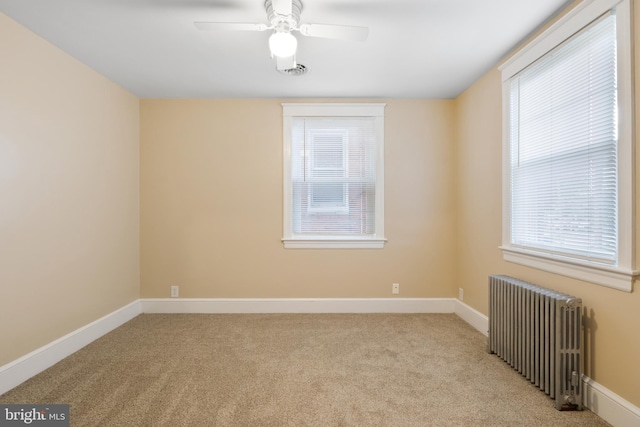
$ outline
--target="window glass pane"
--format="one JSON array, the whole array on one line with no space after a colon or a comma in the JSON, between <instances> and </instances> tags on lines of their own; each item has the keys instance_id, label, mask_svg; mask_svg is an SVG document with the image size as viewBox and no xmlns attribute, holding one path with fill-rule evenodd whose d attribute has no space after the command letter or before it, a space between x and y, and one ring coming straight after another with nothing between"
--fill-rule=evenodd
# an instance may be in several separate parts
<instances>
[{"instance_id":1,"label":"window glass pane","mask_svg":"<svg viewBox=\"0 0 640 427\"><path fill-rule=\"evenodd\" d=\"M510 97L511 243L516 246L615 264L617 257L617 117L616 38L615 15L607 14L515 76L511 82Z\"/></svg>"},{"instance_id":2,"label":"window glass pane","mask_svg":"<svg viewBox=\"0 0 640 427\"><path fill-rule=\"evenodd\" d=\"M374 118L294 118L292 136L292 230L294 234L307 235L359 235L366 236L375 234L375 179L376 175L375 154L375 131Z\"/></svg>"}]
</instances>

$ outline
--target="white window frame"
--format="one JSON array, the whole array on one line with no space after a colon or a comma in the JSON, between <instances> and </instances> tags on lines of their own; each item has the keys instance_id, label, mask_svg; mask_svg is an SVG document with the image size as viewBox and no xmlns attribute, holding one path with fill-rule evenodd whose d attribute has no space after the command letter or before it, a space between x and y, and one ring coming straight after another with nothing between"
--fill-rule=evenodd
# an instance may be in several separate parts
<instances>
[{"instance_id":1,"label":"white window frame","mask_svg":"<svg viewBox=\"0 0 640 427\"><path fill-rule=\"evenodd\" d=\"M633 73L632 6L630 0L585 0L501 66L503 89L503 219L502 246L503 258L507 261L621 290L631 292L634 280L640 273L635 267L635 169L634 88ZM618 62L618 104L619 108L618 183L618 259L616 265L606 265L512 246L511 241L510 141L509 104L509 79L579 31L611 8L616 10Z\"/></svg>"},{"instance_id":2,"label":"white window frame","mask_svg":"<svg viewBox=\"0 0 640 427\"><path fill-rule=\"evenodd\" d=\"M384 234L384 113L385 103L283 103L283 198L283 238L284 248L313 249L382 249L386 241ZM301 117L370 117L374 118L376 144L375 235L371 236L346 236L336 235L332 236L300 235L293 233L292 224L292 166L291 161L292 129L293 119Z\"/></svg>"}]
</instances>

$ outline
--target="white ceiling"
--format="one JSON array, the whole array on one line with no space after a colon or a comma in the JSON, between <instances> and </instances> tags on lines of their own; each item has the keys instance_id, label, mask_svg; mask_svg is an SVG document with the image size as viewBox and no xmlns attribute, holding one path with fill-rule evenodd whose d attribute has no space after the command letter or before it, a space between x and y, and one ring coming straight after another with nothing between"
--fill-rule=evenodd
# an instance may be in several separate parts
<instances>
[{"instance_id":1,"label":"white ceiling","mask_svg":"<svg viewBox=\"0 0 640 427\"><path fill-rule=\"evenodd\" d=\"M288 76L277 72L268 50L268 32L243 32L205 33L195 29L193 21L268 23L263 0L0 0L0 10L7 15L139 97L150 98L321 97L454 98L490 69L523 39L571 1L563 0L304 0L300 23L314 23L369 26L369 39L364 42L345 41L304 37L295 32L299 42L297 60L310 70L305 76Z\"/></svg>"}]
</instances>

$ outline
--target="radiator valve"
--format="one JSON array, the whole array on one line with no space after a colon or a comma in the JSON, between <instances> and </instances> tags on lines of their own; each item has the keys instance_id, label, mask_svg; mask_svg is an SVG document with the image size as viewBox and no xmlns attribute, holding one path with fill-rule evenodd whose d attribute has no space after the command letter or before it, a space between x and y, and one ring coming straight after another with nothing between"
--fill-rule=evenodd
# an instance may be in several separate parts
<instances>
[{"instance_id":1,"label":"radiator valve","mask_svg":"<svg viewBox=\"0 0 640 427\"><path fill-rule=\"evenodd\" d=\"M580 384L580 380L579 375L577 371L572 371L571 378L571 384L572 386L577 388Z\"/></svg>"}]
</instances>

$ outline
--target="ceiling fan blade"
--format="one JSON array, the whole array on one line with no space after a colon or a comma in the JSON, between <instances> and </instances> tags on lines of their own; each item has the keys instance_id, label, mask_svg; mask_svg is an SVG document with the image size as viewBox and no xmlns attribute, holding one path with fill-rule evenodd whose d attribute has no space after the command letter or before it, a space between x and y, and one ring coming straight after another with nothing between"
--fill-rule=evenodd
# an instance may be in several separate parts
<instances>
[{"instance_id":1,"label":"ceiling fan blade","mask_svg":"<svg viewBox=\"0 0 640 427\"><path fill-rule=\"evenodd\" d=\"M302 24L299 28L300 33L306 36L348 40L359 41L364 41L367 39L369 31L368 27L350 26L323 24Z\"/></svg>"},{"instance_id":2,"label":"ceiling fan blade","mask_svg":"<svg viewBox=\"0 0 640 427\"><path fill-rule=\"evenodd\" d=\"M231 23L209 22L194 22L195 27L200 30L205 31L265 31L271 27L265 24L241 23Z\"/></svg>"},{"instance_id":3,"label":"ceiling fan blade","mask_svg":"<svg viewBox=\"0 0 640 427\"><path fill-rule=\"evenodd\" d=\"M274 12L279 15L286 16L288 16L292 14L292 0L272 0L272 4Z\"/></svg>"},{"instance_id":4,"label":"ceiling fan blade","mask_svg":"<svg viewBox=\"0 0 640 427\"><path fill-rule=\"evenodd\" d=\"M296 65L295 55L293 55L289 57L275 57L276 59L276 68L281 71L295 68L297 64Z\"/></svg>"}]
</instances>

